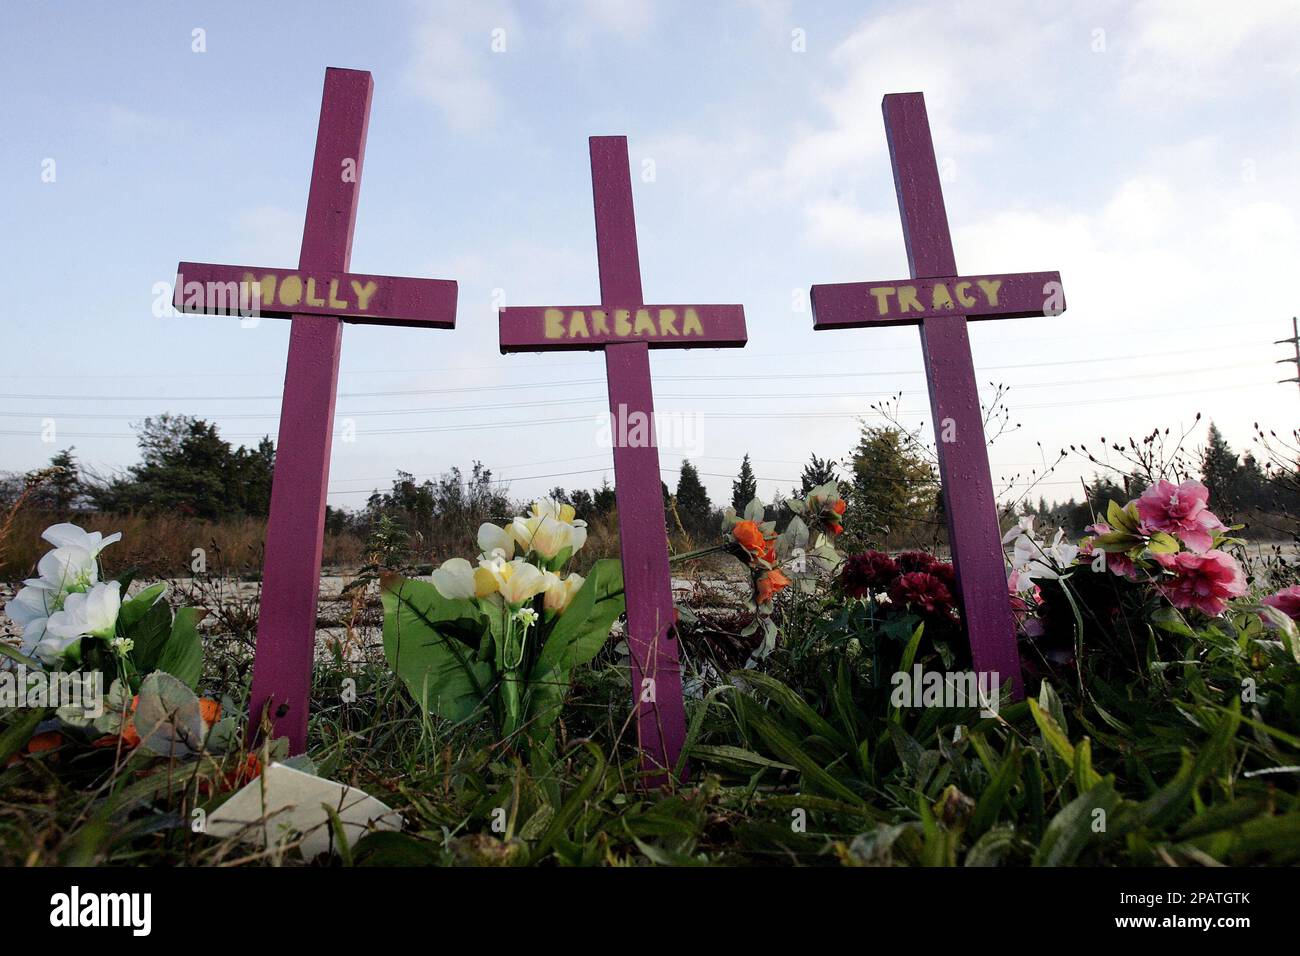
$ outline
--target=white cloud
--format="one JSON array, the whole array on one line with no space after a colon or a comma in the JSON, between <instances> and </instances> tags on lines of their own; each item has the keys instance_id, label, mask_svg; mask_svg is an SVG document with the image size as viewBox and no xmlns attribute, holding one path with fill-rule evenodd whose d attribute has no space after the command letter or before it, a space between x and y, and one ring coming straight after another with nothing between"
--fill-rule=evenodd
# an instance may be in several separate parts
<instances>
[{"instance_id":1,"label":"white cloud","mask_svg":"<svg viewBox=\"0 0 1300 956\"><path fill-rule=\"evenodd\" d=\"M518 21L509 3L486 2L470 5L441 0L425 9L427 14L414 28L414 56L407 70L407 80L414 91L437 106L450 126L463 132L491 125L498 112L501 100L488 74L491 57L506 55L520 41ZM493 53L494 31L502 31L494 37L505 46L505 53Z\"/></svg>"},{"instance_id":2,"label":"white cloud","mask_svg":"<svg viewBox=\"0 0 1300 956\"><path fill-rule=\"evenodd\" d=\"M1227 6L1217 0L1145 0L1132 9L1130 24L1109 32L1117 46L1124 51L1127 80L1133 92L1183 97L1200 97L1230 91L1243 92L1241 78L1294 77L1300 70L1300 5L1292 0L1260 0Z\"/></svg>"},{"instance_id":3,"label":"white cloud","mask_svg":"<svg viewBox=\"0 0 1300 956\"><path fill-rule=\"evenodd\" d=\"M285 267L296 267L300 250L304 223L304 213L272 204L264 204L238 212L235 222L235 249L242 263L273 265L280 263Z\"/></svg>"}]
</instances>

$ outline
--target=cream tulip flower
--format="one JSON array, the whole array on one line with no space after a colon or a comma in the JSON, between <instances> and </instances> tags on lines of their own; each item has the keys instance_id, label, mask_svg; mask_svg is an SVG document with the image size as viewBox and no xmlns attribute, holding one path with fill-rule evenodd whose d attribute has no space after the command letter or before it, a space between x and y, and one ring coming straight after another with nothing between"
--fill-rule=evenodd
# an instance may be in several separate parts
<instances>
[{"instance_id":1,"label":"cream tulip flower","mask_svg":"<svg viewBox=\"0 0 1300 956\"><path fill-rule=\"evenodd\" d=\"M444 598L453 599L471 598L476 597L475 568L464 558L453 558L446 561L437 569L433 571L431 577L434 587Z\"/></svg>"},{"instance_id":2,"label":"cream tulip flower","mask_svg":"<svg viewBox=\"0 0 1300 956\"><path fill-rule=\"evenodd\" d=\"M509 528L503 528L490 523L482 523L478 529L477 540L481 553L484 557L491 557L499 550L503 558L507 560L513 558L515 549L515 540Z\"/></svg>"},{"instance_id":3,"label":"cream tulip flower","mask_svg":"<svg viewBox=\"0 0 1300 956\"><path fill-rule=\"evenodd\" d=\"M509 562L500 562L490 569L496 579L498 592L508 604L517 605L529 600L546 589L546 581L543 570L519 557Z\"/></svg>"},{"instance_id":4,"label":"cream tulip flower","mask_svg":"<svg viewBox=\"0 0 1300 956\"><path fill-rule=\"evenodd\" d=\"M64 545L47 552L39 561L37 567L38 577L24 582L29 586L58 593L87 590L98 581L98 566L93 552L78 546Z\"/></svg>"},{"instance_id":5,"label":"cream tulip flower","mask_svg":"<svg viewBox=\"0 0 1300 956\"><path fill-rule=\"evenodd\" d=\"M527 517L517 517L512 521L511 531L522 552L527 553L531 551L548 560L554 558L566 547L570 546L573 535L573 527L560 521L556 518L548 515L542 516L534 515Z\"/></svg>"},{"instance_id":6,"label":"cream tulip flower","mask_svg":"<svg viewBox=\"0 0 1300 956\"><path fill-rule=\"evenodd\" d=\"M572 573L565 578L550 572L544 572L547 576L547 584L544 594L544 609L559 615L565 611L583 585L585 579L580 574Z\"/></svg>"}]
</instances>

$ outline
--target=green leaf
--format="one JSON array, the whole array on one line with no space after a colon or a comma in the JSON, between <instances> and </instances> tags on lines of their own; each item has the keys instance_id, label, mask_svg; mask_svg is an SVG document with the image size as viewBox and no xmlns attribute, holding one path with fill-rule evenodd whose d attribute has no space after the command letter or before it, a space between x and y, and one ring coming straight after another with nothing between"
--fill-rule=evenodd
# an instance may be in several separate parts
<instances>
[{"instance_id":1,"label":"green leaf","mask_svg":"<svg viewBox=\"0 0 1300 956\"><path fill-rule=\"evenodd\" d=\"M539 678L557 671L568 674L577 666L588 662L595 657L607 639L610 629L625 607L621 562L615 559L602 559L596 562L583 584L565 611L554 621L532 672Z\"/></svg>"},{"instance_id":2,"label":"green leaf","mask_svg":"<svg viewBox=\"0 0 1300 956\"><path fill-rule=\"evenodd\" d=\"M853 744L837 729L813 710L800 695L772 676L760 673L755 670L733 672L733 677L745 681L801 722L814 734L822 737L840 749L853 750Z\"/></svg>"},{"instance_id":3,"label":"green leaf","mask_svg":"<svg viewBox=\"0 0 1300 956\"><path fill-rule=\"evenodd\" d=\"M192 689L196 689L204 667L202 642L197 630L197 625L206 615L206 610L186 607L177 611L167 640L157 661L156 669L172 675Z\"/></svg>"},{"instance_id":4,"label":"green leaf","mask_svg":"<svg viewBox=\"0 0 1300 956\"><path fill-rule=\"evenodd\" d=\"M157 600L129 625L124 626L120 614L118 625L119 633L133 642L130 658L138 671L146 673L157 668L159 659L170 636L173 620L171 608L165 600Z\"/></svg>"},{"instance_id":5,"label":"green leaf","mask_svg":"<svg viewBox=\"0 0 1300 956\"><path fill-rule=\"evenodd\" d=\"M443 597L431 583L388 574L381 581L381 598L384 609L384 652L389 665L401 678L422 708L454 721L464 720L482 704L492 682L493 672L490 664L476 659L472 650L451 632L477 629L480 634L490 627L476 603L469 599L450 599Z\"/></svg>"},{"instance_id":6,"label":"green leaf","mask_svg":"<svg viewBox=\"0 0 1300 956\"><path fill-rule=\"evenodd\" d=\"M1008 798L1012 788L1020 778L1020 750L1013 744L1010 752L998 767L997 771L979 798L968 826L971 835L977 837L989 830L996 821L1001 810Z\"/></svg>"},{"instance_id":7,"label":"green leaf","mask_svg":"<svg viewBox=\"0 0 1300 956\"><path fill-rule=\"evenodd\" d=\"M1170 606L1163 606L1152 612L1150 616L1151 623L1165 632L1185 637L1195 637L1195 632L1187 623L1181 611Z\"/></svg>"},{"instance_id":8,"label":"green leaf","mask_svg":"<svg viewBox=\"0 0 1300 956\"><path fill-rule=\"evenodd\" d=\"M192 689L176 677L163 671L156 671L144 677L133 719L141 740L141 747L159 755L182 757L202 751L204 743L203 724L199 702Z\"/></svg>"},{"instance_id":9,"label":"green leaf","mask_svg":"<svg viewBox=\"0 0 1300 956\"><path fill-rule=\"evenodd\" d=\"M25 746L34 734L37 727L53 710L44 708L33 708L21 712L20 716L0 732L0 767L4 766L10 758Z\"/></svg>"},{"instance_id":10,"label":"green leaf","mask_svg":"<svg viewBox=\"0 0 1300 956\"><path fill-rule=\"evenodd\" d=\"M1093 829L1102 821L1107 820L1114 811L1120 799L1114 788L1113 780L1106 779L1076 798L1060 810L1048 825L1033 858L1033 866L1067 866L1073 864L1089 843L1103 831ZM1097 817L1096 810L1101 810L1105 816Z\"/></svg>"},{"instance_id":11,"label":"green leaf","mask_svg":"<svg viewBox=\"0 0 1300 956\"><path fill-rule=\"evenodd\" d=\"M143 618L147 613L161 598L167 590L167 582L160 582L141 591L133 597L121 603L118 619L118 632L130 637L130 629ZM122 584L125 592L126 585Z\"/></svg>"}]
</instances>

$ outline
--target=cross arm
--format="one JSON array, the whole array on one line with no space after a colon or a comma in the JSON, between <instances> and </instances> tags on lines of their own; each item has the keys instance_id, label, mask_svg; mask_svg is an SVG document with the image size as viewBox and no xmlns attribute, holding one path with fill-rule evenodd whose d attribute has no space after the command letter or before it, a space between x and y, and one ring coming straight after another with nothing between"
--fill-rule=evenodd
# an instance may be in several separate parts
<instances>
[{"instance_id":1,"label":"cross arm","mask_svg":"<svg viewBox=\"0 0 1300 956\"><path fill-rule=\"evenodd\" d=\"M216 314L285 318L297 314L332 316L349 323L398 326L413 325L454 328L458 284L453 280L381 276L312 269L273 269L257 267L180 262L173 300L177 310L185 313Z\"/></svg>"},{"instance_id":2,"label":"cross arm","mask_svg":"<svg viewBox=\"0 0 1300 956\"><path fill-rule=\"evenodd\" d=\"M742 305L636 305L622 307L616 305L501 308L500 313L500 352L572 350L596 350L608 345L626 342L644 342L651 348L742 347L748 340Z\"/></svg>"},{"instance_id":3,"label":"cross arm","mask_svg":"<svg viewBox=\"0 0 1300 956\"><path fill-rule=\"evenodd\" d=\"M815 329L917 324L925 318L944 315L962 315L970 319L986 319L1057 315L1064 311L1065 303L1059 271L1029 273L891 280L872 282L814 285L810 292Z\"/></svg>"}]
</instances>

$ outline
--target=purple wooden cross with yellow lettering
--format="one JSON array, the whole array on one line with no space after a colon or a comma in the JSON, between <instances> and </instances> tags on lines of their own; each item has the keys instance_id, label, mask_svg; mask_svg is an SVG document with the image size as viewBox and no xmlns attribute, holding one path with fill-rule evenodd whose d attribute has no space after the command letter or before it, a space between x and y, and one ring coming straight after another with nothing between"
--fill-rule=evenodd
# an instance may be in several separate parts
<instances>
[{"instance_id":1,"label":"purple wooden cross with yellow lettering","mask_svg":"<svg viewBox=\"0 0 1300 956\"><path fill-rule=\"evenodd\" d=\"M628 636L642 765L653 785L665 782L678 761L686 734L678 651L673 630L674 615L659 462L653 424L654 412L648 348L741 347L747 342L743 310L741 305L645 305L643 299L626 138L619 135L589 138L601 298L601 305L501 308L500 313L500 351L605 350L622 564L627 606Z\"/></svg>"},{"instance_id":2,"label":"purple wooden cross with yellow lettering","mask_svg":"<svg viewBox=\"0 0 1300 956\"><path fill-rule=\"evenodd\" d=\"M329 466L343 323L454 328L457 285L452 281L353 274L348 272L373 86L370 72L329 68L326 74L299 265L297 270L179 263L175 307L185 312L270 316L292 319L267 535L250 713L254 730L268 701L276 736L286 736L293 754L305 749Z\"/></svg>"},{"instance_id":3,"label":"purple wooden cross with yellow lettering","mask_svg":"<svg viewBox=\"0 0 1300 956\"><path fill-rule=\"evenodd\" d=\"M886 95L882 104L911 279L812 286L811 299L815 329L919 324L950 540L975 669L996 675L1001 685L1011 684L1017 700L1023 692L1020 665L981 410L966 324L967 320L1059 314L1066 307L1058 272L971 276L958 276L923 95L911 93Z\"/></svg>"}]
</instances>

